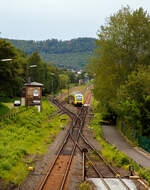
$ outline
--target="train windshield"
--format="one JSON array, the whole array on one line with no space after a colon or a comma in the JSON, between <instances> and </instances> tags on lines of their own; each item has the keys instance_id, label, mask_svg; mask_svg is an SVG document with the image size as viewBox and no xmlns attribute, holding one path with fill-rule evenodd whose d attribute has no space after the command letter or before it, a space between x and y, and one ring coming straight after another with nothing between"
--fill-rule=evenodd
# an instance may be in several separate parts
<instances>
[{"instance_id":1,"label":"train windshield","mask_svg":"<svg viewBox=\"0 0 150 190\"><path fill-rule=\"evenodd\" d=\"M76 100L78 101L82 101L82 96L76 96Z\"/></svg>"}]
</instances>

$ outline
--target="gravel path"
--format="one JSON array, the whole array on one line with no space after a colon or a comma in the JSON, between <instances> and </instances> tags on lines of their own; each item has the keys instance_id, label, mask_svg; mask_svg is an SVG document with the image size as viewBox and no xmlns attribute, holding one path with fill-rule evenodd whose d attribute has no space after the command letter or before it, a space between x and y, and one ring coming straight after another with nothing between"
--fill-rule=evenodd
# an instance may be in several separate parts
<instances>
[{"instance_id":1,"label":"gravel path","mask_svg":"<svg viewBox=\"0 0 150 190\"><path fill-rule=\"evenodd\" d=\"M144 151L142 154L137 148L137 150L128 143L125 140L120 134L115 127L111 126L103 126L104 137L106 141L115 146L122 152L126 153L130 158L136 162L141 166L146 168L150 168L150 157L147 153L147 155L145 154L144 156Z\"/></svg>"}]
</instances>

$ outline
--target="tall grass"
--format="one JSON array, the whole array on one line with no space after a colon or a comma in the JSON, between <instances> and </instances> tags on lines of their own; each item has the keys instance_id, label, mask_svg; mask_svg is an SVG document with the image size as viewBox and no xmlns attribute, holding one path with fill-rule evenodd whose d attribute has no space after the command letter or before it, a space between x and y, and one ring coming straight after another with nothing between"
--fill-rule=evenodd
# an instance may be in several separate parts
<instances>
[{"instance_id":1,"label":"tall grass","mask_svg":"<svg viewBox=\"0 0 150 190\"><path fill-rule=\"evenodd\" d=\"M48 101L45 100L43 103L43 109L40 114L35 107L32 107L26 111L18 114L11 119L7 119L0 123L0 178L4 179L7 183L12 182L15 184L20 184L28 173L28 163L33 161L28 162L26 159L31 155L36 154L42 154L46 152L47 147L53 140L57 133L61 130L61 126L66 124L68 120L68 117L63 115L59 117L54 113L56 110L54 106L50 105ZM52 119L50 119L50 115L56 116Z\"/></svg>"}]
</instances>

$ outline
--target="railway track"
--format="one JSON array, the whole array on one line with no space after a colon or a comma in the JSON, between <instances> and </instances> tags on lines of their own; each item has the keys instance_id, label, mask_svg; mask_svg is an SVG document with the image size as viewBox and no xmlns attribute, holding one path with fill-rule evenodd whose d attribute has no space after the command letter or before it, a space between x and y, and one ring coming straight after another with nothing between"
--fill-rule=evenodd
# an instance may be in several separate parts
<instances>
[{"instance_id":1,"label":"railway track","mask_svg":"<svg viewBox=\"0 0 150 190\"><path fill-rule=\"evenodd\" d=\"M74 161L75 152L77 145L77 143L73 143L70 137L72 135L73 135L76 141L77 142L78 142L81 130L84 125L85 118L87 113L87 107L82 107L78 112L78 114L76 114L67 109L64 105L60 103L57 99L53 99L52 102L61 110L65 113L68 114L72 121L72 124L65 137L59 149L53 162L47 171L47 173L41 180L41 181L36 189L39 190L54 190L54 186L55 188L55 190L63 190L67 188L67 184L69 175L70 173L70 168L72 167L73 159ZM58 177L59 175L59 179Z\"/></svg>"},{"instance_id":2,"label":"railway track","mask_svg":"<svg viewBox=\"0 0 150 190\"><path fill-rule=\"evenodd\" d=\"M117 178L124 187L124 189L129 190L131 190L129 186L123 181L123 179L117 171L115 171L113 167L109 164L107 162L102 156L94 147L94 146L89 143L82 133L82 129L83 129L88 110L88 106L84 106L80 109L79 109L77 114L73 112L68 109L60 102L56 99L51 99L52 103L56 105L62 112L68 114L72 121L72 125L71 126L68 130L66 135L58 151L57 152L52 164L48 167L47 173L41 180L39 184L36 189L37 190L67 190L67 188L71 171L75 157L75 152L77 148L80 152L82 156L83 160L82 180L84 181L88 176L87 175L87 170L86 163L88 162L95 173L96 177L100 178L103 184L107 190L111 190L111 186L109 185L105 179L106 178L108 178L102 170L99 170L95 163L91 158L89 152L93 151L99 159L99 162L103 162L103 166L105 165L105 169L103 168L103 170L109 170L110 174L112 175L108 177L115 178ZM89 104L91 97L91 92L87 97L85 103L87 105ZM79 138L81 142L83 143L79 143Z\"/></svg>"},{"instance_id":3,"label":"railway track","mask_svg":"<svg viewBox=\"0 0 150 190\"><path fill-rule=\"evenodd\" d=\"M73 137L72 135L71 137L72 141L77 144L77 146L79 150L83 156L83 181L85 181L86 177L86 161L88 161L93 169L97 175L97 177L101 179L102 182L107 190L111 190L111 188L104 179L107 178L108 178L108 176L106 177L104 173L103 175L103 172L97 169L97 168L94 161L92 161L92 160L88 154L88 153L90 150L94 151L94 152L107 168L108 170L109 168L110 173L114 175L113 176L109 176L109 178L117 178L120 182L125 188L125 189L130 190L131 190L128 186L122 179L122 178L118 172L113 169L111 165L108 164L106 160L102 157L102 155L97 152L97 151L88 141L80 132L80 136L86 145L88 145L88 147L83 145L83 143L81 147L78 143L77 143ZM107 169L103 167L103 170L105 170Z\"/></svg>"}]
</instances>

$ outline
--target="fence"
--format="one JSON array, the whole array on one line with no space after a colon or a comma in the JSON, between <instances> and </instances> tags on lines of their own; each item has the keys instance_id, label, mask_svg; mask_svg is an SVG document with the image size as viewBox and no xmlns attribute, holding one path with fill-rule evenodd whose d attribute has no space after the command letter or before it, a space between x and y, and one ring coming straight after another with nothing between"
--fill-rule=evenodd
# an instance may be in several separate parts
<instances>
[{"instance_id":1,"label":"fence","mask_svg":"<svg viewBox=\"0 0 150 190\"><path fill-rule=\"evenodd\" d=\"M139 146L141 147L147 151L150 152L150 138L144 137L145 136L141 136L138 138Z\"/></svg>"},{"instance_id":2,"label":"fence","mask_svg":"<svg viewBox=\"0 0 150 190\"><path fill-rule=\"evenodd\" d=\"M120 129L123 134L128 137L128 139L137 144L138 142L138 131L137 131L129 126L127 124L126 127L124 123L121 123L121 125Z\"/></svg>"},{"instance_id":3,"label":"fence","mask_svg":"<svg viewBox=\"0 0 150 190\"><path fill-rule=\"evenodd\" d=\"M137 130L131 128L127 126L126 127L124 123L121 123L121 125L120 129L123 134L129 139L133 142L137 144L142 148L147 151L150 152L150 138L149 138L142 136L138 136L138 131L135 131Z\"/></svg>"}]
</instances>

